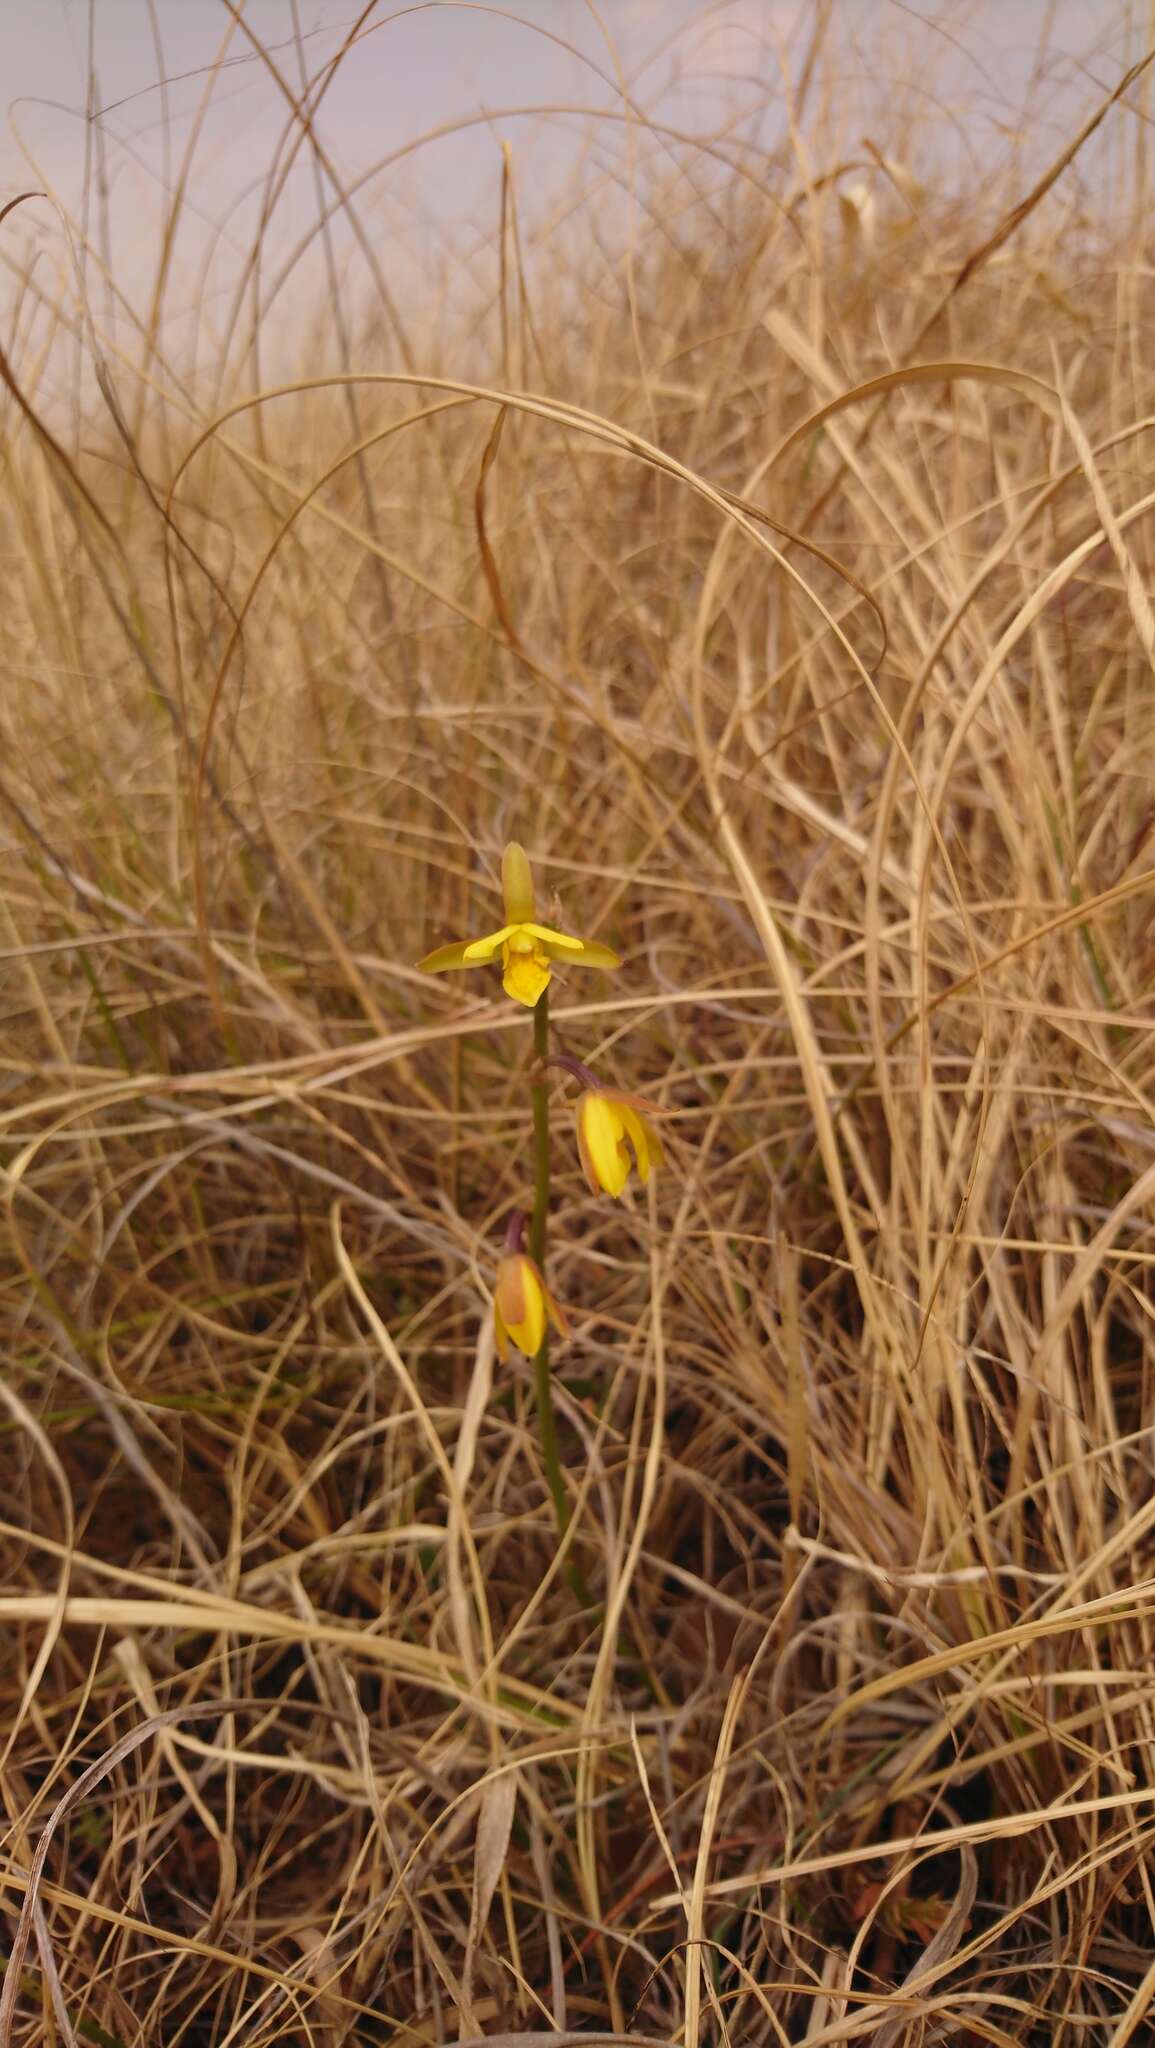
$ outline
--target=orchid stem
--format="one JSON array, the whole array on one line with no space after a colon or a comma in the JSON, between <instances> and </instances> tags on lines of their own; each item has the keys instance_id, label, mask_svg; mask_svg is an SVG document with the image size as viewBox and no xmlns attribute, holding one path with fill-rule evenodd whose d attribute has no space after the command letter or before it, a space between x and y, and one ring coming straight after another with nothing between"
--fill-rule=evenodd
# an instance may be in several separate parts
<instances>
[{"instance_id":1,"label":"orchid stem","mask_svg":"<svg viewBox=\"0 0 1155 2048\"><path fill-rule=\"evenodd\" d=\"M547 987L538 999L533 1012L534 1050L542 1070L532 1085L535 1178L534 1201L530 1231L530 1254L539 1267L543 1266L546 1238L551 1169L548 1088L544 1067L549 1055L549 995Z\"/></svg>"},{"instance_id":2,"label":"orchid stem","mask_svg":"<svg viewBox=\"0 0 1155 2048\"><path fill-rule=\"evenodd\" d=\"M551 1170L547 1061L549 1052L549 989L540 995L533 1012L534 1045L537 1076L531 1086L534 1141L534 1201L530 1227L530 1254L540 1270L544 1272ZM570 1508L559 1453L549 1359L549 1327L533 1360L533 1376L543 1460L553 1505L559 1541L565 1538L570 1522ZM566 1578L582 1606L593 1604L579 1566L572 1558L567 1561Z\"/></svg>"},{"instance_id":3,"label":"orchid stem","mask_svg":"<svg viewBox=\"0 0 1155 2048\"><path fill-rule=\"evenodd\" d=\"M549 1327L533 1360L534 1384L542 1449L559 1537L564 1537L569 1523L569 1505L560 1460L553 1404L549 1360ZM534 1202L530 1230L530 1254L540 1270L544 1270L551 1169L548 1086L543 1068L540 1079L535 1079L531 1089L534 1138ZM549 1052L549 1000L547 988L541 995L533 1011L534 1047L538 1060L543 1063Z\"/></svg>"}]
</instances>

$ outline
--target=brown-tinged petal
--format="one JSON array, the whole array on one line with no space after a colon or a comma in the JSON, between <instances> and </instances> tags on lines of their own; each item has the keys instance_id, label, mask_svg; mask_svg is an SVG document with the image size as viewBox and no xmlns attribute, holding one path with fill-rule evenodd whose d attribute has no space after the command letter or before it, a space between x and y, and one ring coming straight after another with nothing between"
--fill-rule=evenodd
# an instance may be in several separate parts
<instances>
[{"instance_id":1,"label":"brown-tinged petal","mask_svg":"<svg viewBox=\"0 0 1155 2048\"><path fill-rule=\"evenodd\" d=\"M498 1264L495 1291L495 1305L507 1327L520 1323L525 1317L525 1293L522 1254L516 1253L502 1258Z\"/></svg>"},{"instance_id":2,"label":"brown-tinged petal","mask_svg":"<svg viewBox=\"0 0 1155 2048\"><path fill-rule=\"evenodd\" d=\"M570 1334L570 1327L567 1316L549 1289L543 1284L543 1293L548 1314L559 1337L568 1338Z\"/></svg>"}]
</instances>

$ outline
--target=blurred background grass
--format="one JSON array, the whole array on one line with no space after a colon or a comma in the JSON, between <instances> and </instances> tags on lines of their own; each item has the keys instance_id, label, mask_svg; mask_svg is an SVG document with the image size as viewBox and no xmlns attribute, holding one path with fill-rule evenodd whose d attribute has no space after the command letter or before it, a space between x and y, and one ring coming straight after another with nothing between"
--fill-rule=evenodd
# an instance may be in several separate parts
<instances>
[{"instance_id":1,"label":"blurred background grass","mask_svg":"<svg viewBox=\"0 0 1155 2048\"><path fill-rule=\"evenodd\" d=\"M557 2030L683 2041L1131 2043L1150 2029L1152 1778L1152 794L1150 79L1133 10L1031 124L1055 67L1043 17L1017 120L979 120L930 92L940 33L883 35L873 75L851 72L844 9L816 8L747 36L741 117L693 125L625 80L539 184L491 128L487 178L388 246L323 105L375 17L313 46L295 16L247 44L284 128L252 170L256 228L210 241L232 270L181 269L183 222L216 195L188 110L156 128L169 157L149 285L123 282L107 122L90 122L81 208L55 189L8 212L2 443L3 1396L4 2042L366 2042ZM525 1361L494 1373L487 1292L506 1223L530 1182L529 1023L485 976L428 981L411 964L435 943L498 923L500 849L524 840L550 916L623 952L617 976L557 977L557 1043L665 1108L669 1169L623 1207L588 1198L558 1088L550 1278L575 1327L554 1371L579 1568L602 1605L583 1615L558 1562ZM303 230L277 210L289 164L318 180ZM232 85L225 54L186 89L198 109Z\"/></svg>"}]
</instances>

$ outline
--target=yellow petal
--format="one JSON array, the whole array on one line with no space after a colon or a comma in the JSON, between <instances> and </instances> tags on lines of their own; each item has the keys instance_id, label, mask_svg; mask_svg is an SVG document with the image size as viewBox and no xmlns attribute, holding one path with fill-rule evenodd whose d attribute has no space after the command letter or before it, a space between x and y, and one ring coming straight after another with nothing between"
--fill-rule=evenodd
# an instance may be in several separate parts
<instances>
[{"instance_id":1,"label":"yellow petal","mask_svg":"<svg viewBox=\"0 0 1155 2048\"><path fill-rule=\"evenodd\" d=\"M484 963L494 958L498 950L516 928L508 925L495 932L466 944L464 951L464 964L469 965Z\"/></svg>"},{"instance_id":2,"label":"yellow petal","mask_svg":"<svg viewBox=\"0 0 1155 2048\"><path fill-rule=\"evenodd\" d=\"M545 1289L535 1268L527 1263L527 1271L525 1284L526 1312L523 1320L511 1333L515 1341L528 1358L534 1358L540 1349L546 1330L546 1308Z\"/></svg>"},{"instance_id":3,"label":"yellow petal","mask_svg":"<svg viewBox=\"0 0 1155 2048\"><path fill-rule=\"evenodd\" d=\"M511 925L520 924L532 919L534 911L534 890L531 870L527 855L519 842L510 842L504 849L502 861L502 878L505 915Z\"/></svg>"},{"instance_id":4,"label":"yellow petal","mask_svg":"<svg viewBox=\"0 0 1155 2048\"><path fill-rule=\"evenodd\" d=\"M417 963L419 971L433 973L465 967L471 964L467 957L469 941L457 941L434 950Z\"/></svg>"},{"instance_id":5,"label":"yellow petal","mask_svg":"<svg viewBox=\"0 0 1155 2048\"><path fill-rule=\"evenodd\" d=\"M664 1156L662 1145L652 1126L629 1105L623 1102L618 1107L623 1125L634 1151L639 1177L643 1185L648 1182L651 1169L662 1164Z\"/></svg>"},{"instance_id":6,"label":"yellow petal","mask_svg":"<svg viewBox=\"0 0 1155 2048\"><path fill-rule=\"evenodd\" d=\"M496 1346L500 1360L504 1364L508 1362L509 1346L509 1334L496 1299L494 1305L494 1329Z\"/></svg>"},{"instance_id":7,"label":"yellow petal","mask_svg":"<svg viewBox=\"0 0 1155 2048\"><path fill-rule=\"evenodd\" d=\"M615 1106L606 1096L590 1091L581 1097L578 1107L579 1138L588 1182L593 1189L602 1188L616 1199L622 1194L629 1174L629 1155L623 1143L623 1122Z\"/></svg>"},{"instance_id":8,"label":"yellow petal","mask_svg":"<svg viewBox=\"0 0 1155 2048\"><path fill-rule=\"evenodd\" d=\"M584 951L587 942L581 939L535 923L525 923L523 929L535 939L549 949L556 949L564 953L578 955Z\"/></svg>"},{"instance_id":9,"label":"yellow petal","mask_svg":"<svg viewBox=\"0 0 1155 2048\"><path fill-rule=\"evenodd\" d=\"M581 953L575 963L582 966L609 970L621 966L621 958L612 948L599 942L591 940L582 940L581 945Z\"/></svg>"},{"instance_id":10,"label":"yellow petal","mask_svg":"<svg viewBox=\"0 0 1155 2048\"><path fill-rule=\"evenodd\" d=\"M503 977L503 986L508 996L533 1009L551 979L550 966L535 953L514 952L508 945L505 950L505 969Z\"/></svg>"}]
</instances>

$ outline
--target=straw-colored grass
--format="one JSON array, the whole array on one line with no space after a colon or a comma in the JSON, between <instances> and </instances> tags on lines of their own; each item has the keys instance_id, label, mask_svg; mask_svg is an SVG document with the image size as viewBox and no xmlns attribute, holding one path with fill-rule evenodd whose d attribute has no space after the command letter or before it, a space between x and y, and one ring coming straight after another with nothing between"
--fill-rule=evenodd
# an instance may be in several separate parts
<instances>
[{"instance_id":1,"label":"straw-colored grass","mask_svg":"<svg viewBox=\"0 0 1155 2048\"><path fill-rule=\"evenodd\" d=\"M550 2031L682 2042L1138 2044L1151 2029L1155 1722L1155 1126L1151 1090L1155 821L1147 79L1098 78L1034 162L1007 148L921 182L880 107L868 150L838 130L840 49L816 35L783 145L607 123L550 232L522 227L516 148L470 313L369 306L350 274L342 316L289 334L259 295L207 302L198 362L128 315L88 249L85 319L52 211L30 202L0 226L21 281L5 345L2 660L4 890L3 1897L9 1931L0 2043L425 2043ZM497 923L500 847L516 835L562 922L620 948L622 971L555 984L557 1043L665 1108L668 1170L623 1206L587 1195L557 1077L550 1278L574 1325L553 1366L576 1563L599 1605L583 1613L555 1539L526 1362L495 1370L486 1285L530 1174L529 1023L488 977L423 978L411 964L432 945ZM609 250L602 147L639 194L633 235ZM287 110L286 157L324 141Z\"/></svg>"}]
</instances>

